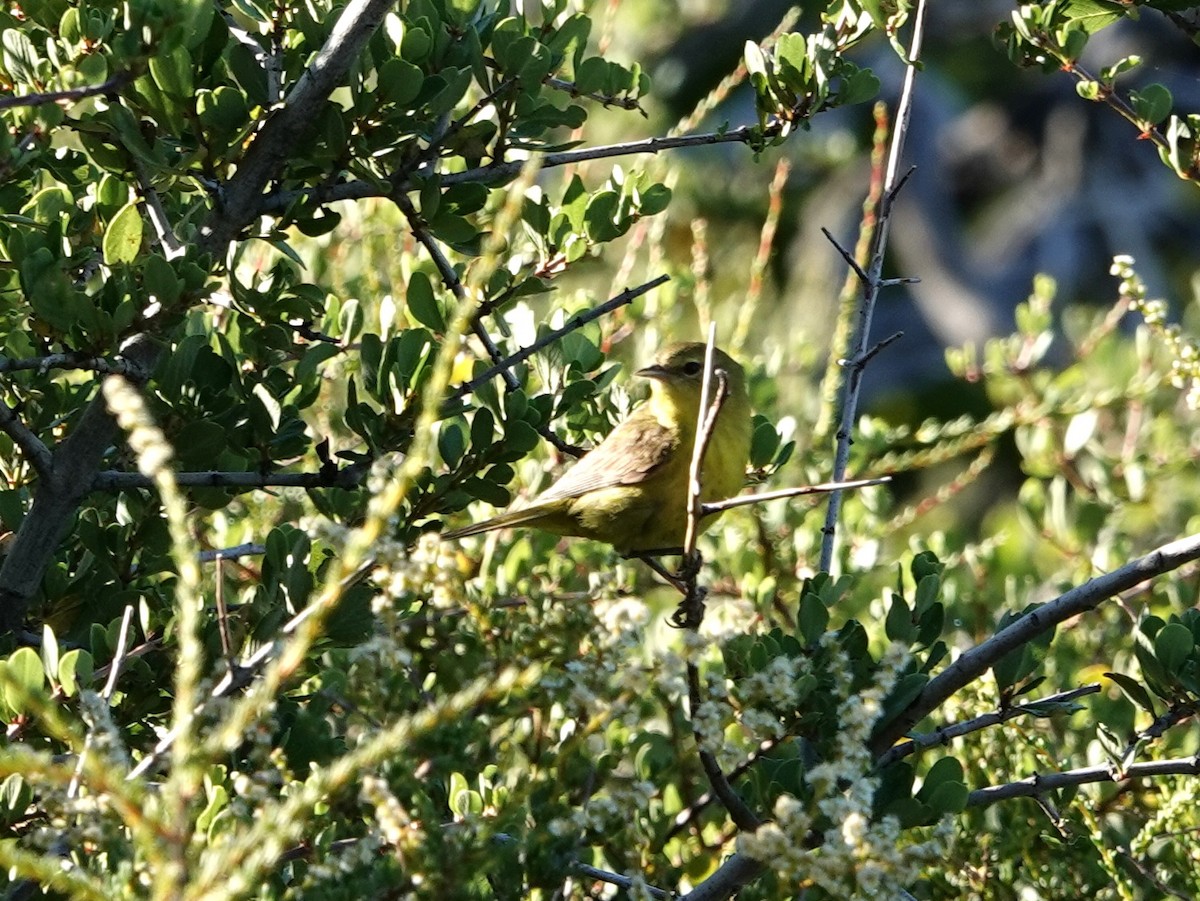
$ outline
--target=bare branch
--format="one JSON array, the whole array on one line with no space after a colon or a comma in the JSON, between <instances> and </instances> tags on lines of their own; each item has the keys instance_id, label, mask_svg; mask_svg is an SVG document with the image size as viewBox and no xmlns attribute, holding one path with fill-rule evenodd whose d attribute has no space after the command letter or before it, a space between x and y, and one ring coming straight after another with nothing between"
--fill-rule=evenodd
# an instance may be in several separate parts
<instances>
[{"instance_id":1,"label":"bare branch","mask_svg":"<svg viewBox=\"0 0 1200 901\"><path fill-rule=\"evenodd\" d=\"M1105 766L1087 767L1043 775L1034 775L1016 782L978 789L968 795L967 807L985 806L1004 800L1020 797L1035 797L1060 789L1092 783L1107 782L1113 783L1171 775L1200 775L1200 757L1194 756L1136 764L1121 769Z\"/></svg>"},{"instance_id":2,"label":"bare branch","mask_svg":"<svg viewBox=\"0 0 1200 901\"><path fill-rule=\"evenodd\" d=\"M430 232L416 207L404 192L398 190L392 198L408 220L410 229L417 240L426 250L433 261L444 283L461 303L466 299L466 291L460 278L439 244ZM503 356L481 322L473 321L472 332L481 342L493 363L499 362ZM520 386L515 376L507 369L503 369L501 373L509 390L514 390Z\"/></svg>"},{"instance_id":3,"label":"bare branch","mask_svg":"<svg viewBox=\"0 0 1200 901\"><path fill-rule=\"evenodd\" d=\"M267 117L238 165L235 173L221 190L221 201L201 228L199 250L221 256L240 231L260 213L263 190L280 172L297 144L316 120L315 113L343 79L395 0L349 0L337 20L329 37L310 65L288 93L282 104Z\"/></svg>"},{"instance_id":4,"label":"bare branch","mask_svg":"<svg viewBox=\"0 0 1200 901\"><path fill-rule=\"evenodd\" d=\"M742 853L735 853L724 861L716 871L706 878L690 892L682 896L678 901L723 901L732 897L742 888L760 876L767 869L763 863Z\"/></svg>"},{"instance_id":5,"label":"bare branch","mask_svg":"<svg viewBox=\"0 0 1200 901\"><path fill-rule=\"evenodd\" d=\"M870 741L873 754L881 756L914 725L960 689L981 675L1008 652L1025 644L1064 621L1093 609L1109 598L1156 576L1164 574L1200 557L1200 533L1166 544L1118 569L1079 585L1018 619L987 640L966 652L929 682L907 709L884 726Z\"/></svg>"},{"instance_id":6,"label":"bare branch","mask_svg":"<svg viewBox=\"0 0 1200 901\"><path fill-rule=\"evenodd\" d=\"M366 462L361 462L327 472L285 472L271 473L228 471L175 472L175 482L182 487L252 489L276 487L287 487L311 489L322 488L340 488L348 490L359 487L366 475L370 465ZM153 480L136 471L110 470L97 473L92 482L92 490L115 491L154 488Z\"/></svg>"},{"instance_id":7,"label":"bare branch","mask_svg":"<svg viewBox=\"0 0 1200 901\"><path fill-rule=\"evenodd\" d=\"M504 358L481 374L457 387L448 397L449 402L460 399L503 371L507 371L539 351L586 324L632 301L669 280L669 275L662 275L635 288L627 290L594 308L576 315L561 327L548 333L536 342Z\"/></svg>"},{"instance_id":8,"label":"bare branch","mask_svg":"<svg viewBox=\"0 0 1200 901\"><path fill-rule=\"evenodd\" d=\"M673 149L731 143L755 144L775 137L782 129L782 123L774 122L761 132L757 126L744 126L734 129L692 135L657 137L636 141L547 153L540 156L540 169L547 169L573 165L590 160L649 153L654 154ZM323 204L344 200L356 200L371 197L392 196L393 191L413 189L410 184L392 186L374 181L358 180L336 184L296 190L274 192L264 197L257 211L263 214L277 214L301 199ZM497 184L507 182L519 174L525 163L521 161L494 162L460 172L447 173L440 176L440 182L444 187L466 183ZM433 173L422 170L416 173L423 176Z\"/></svg>"},{"instance_id":9,"label":"bare branch","mask_svg":"<svg viewBox=\"0 0 1200 901\"><path fill-rule=\"evenodd\" d=\"M688 473L688 488L687 513L684 546L684 557L690 557L695 554L702 508L701 498L703 465L715 426L717 417L729 393L728 378L724 370L714 368L713 356L715 347L715 323L710 326L705 357L697 424ZM714 379L716 383L716 391L712 391Z\"/></svg>"},{"instance_id":10,"label":"bare branch","mask_svg":"<svg viewBox=\"0 0 1200 901\"><path fill-rule=\"evenodd\" d=\"M136 154L128 154L134 169L149 219L157 237L165 258L169 260L177 259L185 253L185 248L174 232L158 194L154 188L145 166Z\"/></svg>"},{"instance_id":11,"label":"bare branch","mask_svg":"<svg viewBox=\"0 0 1200 901\"><path fill-rule=\"evenodd\" d=\"M962 722L940 727L933 732L916 735L889 748L876 762L876 768L881 769L900 759L934 746L947 744L954 739L1025 715L1044 716L1048 705L1064 705L1077 698L1096 693L1102 689L1099 683L1093 683L1023 704L991 712Z\"/></svg>"},{"instance_id":12,"label":"bare branch","mask_svg":"<svg viewBox=\"0 0 1200 901\"><path fill-rule=\"evenodd\" d=\"M64 90L29 94L0 99L0 110L26 106L36 106L50 103L67 102L75 102L93 96L107 94L118 91L133 79L134 73L126 70L118 73L106 81L98 85Z\"/></svg>"},{"instance_id":13,"label":"bare branch","mask_svg":"<svg viewBox=\"0 0 1200 901\"><path fill-rule=\"evenodd\" d=\"M824 483L745 495L738 495L731 498L702 504L702 511L705 516L720 511L785 498L830 492L836 490L844 490L883 484L891 481L891 475L877 478Z\"/></svg>"},{"instance_id":14,"label":"bare branch","mask_svg":"<svg viewBox=\"0 0 1200 901\"><path fill-rule=\"evenodd\" d=\"M718 415L729 392L727 373L722 369L713 367L716 329L714 324L709 327L695 437L691 456L686 497L686 525L681 570L678 576L668 578L685 596L671 619L672 625L697 632L703 620L706 589L700 586L698 581L702 560L696 548L701 510L702 473L704 461ZM738 828L745 831L754 831L762 822L741 797L733 789L712 752L704 748L704 737L695 723L702 700L698 663L689 658L686 664L690 716L700 761L714 795L719 799Z\"/></svg>"},{"instance_id":15,"label":"bare branch","mask_svg":"<svg viewBox=\"0 0 1200 901\"><path fill-rule=\"evenodd\" d=\"M118 637L116 648L108 669L108 677L100 697L108 702L115 690L123 664L127 656L129 630L134 610L133 605L127 605L124 611ZM72 798L77 795L87 755L94 740L94 728L88 733L79 755L75 772L68 786L67 797Z\"/></svg>"},{"instance_id":16,"label":"bare branch","mask_svg":"<svg viewBox=\"0 0 1200 901\"><path fill-rule=\"evenodd\" d=\"M75 352L67 352L32 358L14 359L0 356L0 372L36 371L39 376L43 376L52 369L63 369L122 375L136 382L143 382L146 377L146 372L132 360L121 358L112 360Z\"/></svg>"},{"instance_id":17,"label":"bare branch","mask_svg":"<svg viewBox=\"0 0 1200 901\"><path fill-rule=\"evenodd\" d=\"M725 808L736 826L742 831L753 832L762 824L762 820L755 814L741 797L732 787L721 769L714 755L703 747L701 734L695 729L694 734L697 742L699 759L714 794ZM687 663L687 674L690 715L694 720L701 702L699 671L697 664L690 659Z\"/></svg>"},{"instance_id":18,"label":"bare branch","mask_svg":"<svg viewBox=\"0 0 1200 901\"><path fill-rule=\"evenodd\" d=\"M198 556L199 562L204 563L237 558L244 556L260 556L266 553L265 545L254 543L247 543L240 545L218 549L201 551Z\"/></svg>"},{"instance_id":19,"label":"bare branch","mask_svg":"<svg viewBox=\"0 0 1200 901\"><path fill-rule=\"evenodd\" d=\"M602 870L577 861L571 865L572 870L585 877L626 889L631 889L636 881L630 877ZM646 893L655 898L670 898L672 893L666 890L646 885L642 883L641 887Z\"/></svg>"},{"instance_id":20,"label":"bare branch","mask_svg":"<svg viewBox=\"0 0 1200 901\"><path fill-rule=\"evenodd\" d=\"M576 98L585 97L601 104L606 107L615 107L631 111L640 111L644 117L646 114L638 100L628 97L619 97L612 95L606 95L595 92L581 92L574 83L563 79L547 76L542 82L553 89L565 92Z\"/></svg>"},{"instance_id":21,"label":"bare branch","mask_svg":"<svg viewBox=\"0 0 1200 901\"><path fill-rule=\"evenodd\" d=\"M869 252L870 264L866 273L853 261L851 256L834 241L839 250L863 280L863 290L854 337L847 356L856 363L846 374L842 396L841 412L832 477L834 481L843 479L849 463L851 438L857 417L863 370L861 363L865 363L874 308L882 283L883 260L887 244L892 203L896 192L908 177L898 175L911 113L915 78L923 41L926 7L925 0L919 0L913 19L913 29L907 67L878 208L878 217ZM828 572L831 568L842 495L840 491L834 491L830 497L824 527L819 569Z\"/></svg>"},{"instance_id":22,"label":"bare branch","mask_svg":"<svg viewBox=\"0 0 1200 901\"><path fill-rule=\"evenodd\" d=\"M1121 759L1126 762L1132 759L1133 755L1142 744L1154 741L1163 736L1168 730L1182 722L1195 716L1200 712L1200 702L1192 701L1185 701L1173 705L1162 714L1156 717L1150 726L1135 733L1128 742Z\"/></svg>"},{"instance_id":23,"label":"bare branch","mask_svg":"<svg viewBox=\"0 0 1200 901\"><path fill-rule=\"evenodd\" d=\"M452 122L418 154L400 168L389 180L401 190L397 193L403 193L402 187L406 184L411 174L433 161L438 155L439 150L503 93L516 84L517 78L511 77L501 81L491 90L484 94L476 104L464 114Z\"/></svg>"}]
</instances>

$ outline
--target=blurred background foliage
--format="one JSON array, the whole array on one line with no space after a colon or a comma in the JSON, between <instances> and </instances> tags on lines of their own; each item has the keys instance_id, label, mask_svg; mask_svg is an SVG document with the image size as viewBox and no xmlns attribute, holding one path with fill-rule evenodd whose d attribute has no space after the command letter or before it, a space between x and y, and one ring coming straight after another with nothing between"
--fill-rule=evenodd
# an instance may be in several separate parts
<instances>
[{"instance_id":1,"label":"blurred background foliage","mask_svg":"<svg viewBox=\"0 0 1200 901\"><path fill-rule=\"evenodd\" d=\"M156 494L119 488L137 456L116 441L33 601L20 648L7 658L3 704L9 727L0 818L13 893L30 877L76 897L170 892L170 864L183 860L197 897L634 897L577 871L578 862L668 887L700 885L739 845L695 758L695 727L756 809L790 829L781 798L812 816L742 898L871 896L871 878L923 898L1151 898L1200 892L1194 775L967 807L969 790L1080 766L1195 755L1199 631L1193 566L1132 590L1008 659L943 705L923 730L1094 682L1100 692L963 738L879 773L880 794L854 809L823 806L866 770L840 755L839 735L867 740L849 702L871 692L886 721L958 650L988 638L1009 617L1198 527L1194 387L1197 187L1162 162L1152 140L1078 84L1135 54L1145 61L1119 78L1122 97L1163 85L1180 117L1199 107L1195 15L1183 4L1074 0L1021 7L1019 21L1058 16L1049 32L1078 67L1031 60L1009 3L931 4L905 158L917 168L895 203L886 273L921 281L884 290L873 334L905 333L870 362L850 473L896 477L847 499L833 577L816 573L824 510L810 501L777 501L728 513L704 538L710 612L700 639L666 627L676 594L606 547L534 533L504 533L449 546L426 534L536 492L569 460L571 446L592 446L644 393L627 375L666 341L695 339L714 321L722 344L747 365L756 412L755 473L769 488L824 481L832 470L838 305L859 288L821 229L854 247L888 115L867 103L821 107L782 141L729 143L545 169L530 187L423 178L431 145L445 176L483 167L496 139L549 151L756 124L765 98L744 78L721 84L779 24L809 35L849 4L620 1L538 8L498 39L480 21L498 5L414 0L387 21L287 168L228 257L197 238L282 83L293 84L333 25L327 3L77 4L61 1L4 12L4 70L16 93L50 88L41 47L70 43L90 84L111 76L123 59L144 67L121 102L6 110L2 202L4 359L31 359L67 350L112 357L123 338L150 329L170 348L143 391L181 470L321 476L307 487L186 487L199 547L257 546L255 553L206 567L201 641L207 682L201 732L223 737L250 678L217 689L335 580L338 603L272 696L270 714L163 767L153 783L109 791L180 834L147 836L118 811L81 802L55 757L92 739L91 795L145 756L169 728L178 655L177 572ZM443 407L422 433L419 398L439 374L458 386L486 369L480 337L445 362L437 356L457 322L456 277L503 314L478 319L505 355L607 298L664 274L669 283L585 327ZM4 372L5 401L49 444L76 427L95 385L90 372ZM893 45L874 28L903 5L862 3L867 29L845 58L879 77L879 99L893 107L905 71ZM14 531L28 514L40 477L8 437L0 517ZM365 559L348 549L405 458L419 464ZM188 250L176 258L155 241L145 202L152 184ZM131 605L135 647L105 705L79 689L101 689ZM820 864L854 816L899 821L903 837L881 830ZM444 129L515 72L510 112ZM714 707L687 713L686 660L699 661ZM591 79L608 104L547 88L553 74ZM280 71L258 65L238 29L276 54ZM847 764L831 788L813 775L833 761ZM319 203L350 180L365 188L351 199ZM82 875L78 885L49 875L65 859ZM1161 738L1145 730L1168 711L1177 717ZM449 279L422 234L457 268ZM486 54L461 36L492 35Z\"/></svg>"}]
</instances>

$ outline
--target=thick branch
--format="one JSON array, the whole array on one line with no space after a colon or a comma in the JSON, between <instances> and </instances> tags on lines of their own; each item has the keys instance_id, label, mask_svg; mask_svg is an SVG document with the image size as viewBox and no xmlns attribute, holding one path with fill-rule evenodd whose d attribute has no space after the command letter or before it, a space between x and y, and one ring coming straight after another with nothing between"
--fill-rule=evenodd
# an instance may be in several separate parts
<instances>
[{"instance_id":1,"label":"thick branch","mask_svg":"<svg viewBox=\"0 0 1200 901\"><path fill-rule=\"evenodd\" d=\"M219 190L220 201L201 228L197 246L200 252L223 258L231 242L256 217L265 185L278 176L291 152L316 119L320 107L339 84L395 0L349 0L329 38L282 105L264 123L230 181ZM0 632L16 631L22 623L27 608L84 495L90 490L102 459L115 437L115 426L101 397L91 402L69 436L53 453L53 478L40 480L32 508L23 520L11 550L0 569ZM150 372L157 363L163 349L145 334L132 339L122 350L122 357L141 371Z\"/></svg>"},{"instance_id":2,"label":"thick branch","mask_svg":"<svg viewBox=\"0 0 1200 901\"><path fill-rule=\"evenodd\" d=\"M1200 533L1169 543L1115 571L1088 581L1018 619L986 641L966 652L928 683L906 710L883 727L870 741L873 754L881 756L914 725L956 692L977 678L1009 652L1023 645L1068 619L1091 610L1112 596L1200 557Z\"/></svg>"},{"instance_id":3,"label":"thick branch","mask_svg":"<svg viewBox=\"0 0 1200 901\"><path fill-rule=\"evenodd\" d=\"M103 374L114 374L128 376L136 381L143 381L146 374L129 359L119 358L111 360L95 356L74 352L67 352L32 358L13 359L0 356L0 372L36 371L39 376L43 376L52 369L61 369L91 371Z\"/></svg>"},{"instance_id":4,"label":"thick branch","mask_svg":"<svg viewBox=\"0 0 1200 901\"><path fill-rule=\"evenodd\" d=\"M743 887L760 876L766 869L765 865L757 860L741 853L736 853L723 862L717 870L689 893L681 897L679 901L723 901L732 897Z\"/></svg>"},{"instance_id":5,"label":"thick branch","mask_svg":"<svg viewBox=\"0 0 1200 901\"><path fill-rule=\"evenodd\" d=\"M277 177L300 140L317 120L320 109L334 89L341 85L349 68L396 0L349 0L326 43L286 97L282 106L269 115L221 193L221 201L201 230L200 247L203 252L222 254L243 228L259 214L263 190L271 180Z\"/></svg>"},{"instance_id":6,"label":"thick branch","mask_svg":"<svg viewBox=\"0 0 1200 901\"><path fill-rule=\"evenodd\" d=\"M968 797L967 806L972 807L986 806L1004 800L1020 797L1037 797L1055 790L1091 783L1106 782L1116 782L1173 775L1200 776L1200 757L1193 756L1130 765L1123 769L1107 766L1095 766L1044 775L1035 775L1016 782L979 789L971 792Z\"/></svg>"},{"instance_id":7,"label":"thick branch","mask_svg":"<svg viewBox=\"0 0 1200 901\"><path fill-rule=\"evenodd\" d=\"M48 477L52 467L52 455L49 449L34 432L23 423L13 408L0 401L0 430L7 434L16 446L20 449L36 472L43 477Z\"/></svg>"}]
</instances>

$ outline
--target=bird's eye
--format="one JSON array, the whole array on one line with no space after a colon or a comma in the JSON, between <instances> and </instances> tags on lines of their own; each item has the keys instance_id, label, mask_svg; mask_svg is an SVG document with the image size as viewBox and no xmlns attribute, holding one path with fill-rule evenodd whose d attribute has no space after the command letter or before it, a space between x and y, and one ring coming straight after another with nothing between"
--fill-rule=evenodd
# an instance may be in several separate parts
<instances>
[{"instance_id":1,"label":"bird's eye","mask_svg":"<svg viewBox=\"0 0 1200 901\"><path fill-rule=\"evenodd\" d=\"M690 376L698 375L702 370L702 364L698 361L690 361L684 365L683 370L684 374Z\"/></svg>"}]
</instances>

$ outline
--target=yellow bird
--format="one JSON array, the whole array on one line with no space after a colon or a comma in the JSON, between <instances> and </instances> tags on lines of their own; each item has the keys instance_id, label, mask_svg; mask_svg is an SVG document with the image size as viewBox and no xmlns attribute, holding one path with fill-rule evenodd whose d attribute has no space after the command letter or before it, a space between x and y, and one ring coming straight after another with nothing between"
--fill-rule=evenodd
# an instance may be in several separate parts
<instances>
[{"instance_id":1,"label":"yellow bird","mask_svg":"<svg viewBox=\"0 0 1200 901\"><path fill-rule=\"evenodd\" d=\"M599 446L590 451L548 489L525 505L479 523L443 533L443 539L450 540L509 526L532 526L558 535L586 537L613 545L621 554L679 551L684 544L687 516L689 470L696 436L704 373L705 347L701 342L669 345L658 354L654 364L634 373L652 380L651 398L616 427ZM728 394L718 416L706 452L701 477L701 499L706 503L731 497L743 487L751 437L750 407L742 367L724 352L714 348L713 366L726 374ZM701 529L712 523L719 513L703 518ZM709 391L718 390L715 377Z\"/></svg>"}]
</instances>

